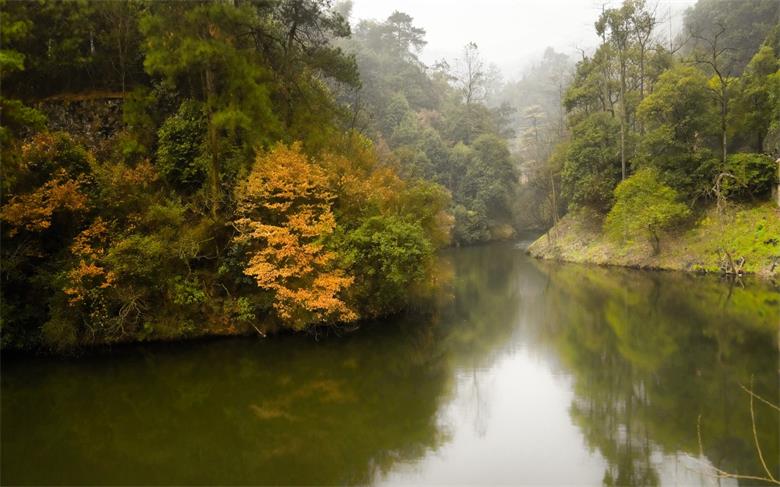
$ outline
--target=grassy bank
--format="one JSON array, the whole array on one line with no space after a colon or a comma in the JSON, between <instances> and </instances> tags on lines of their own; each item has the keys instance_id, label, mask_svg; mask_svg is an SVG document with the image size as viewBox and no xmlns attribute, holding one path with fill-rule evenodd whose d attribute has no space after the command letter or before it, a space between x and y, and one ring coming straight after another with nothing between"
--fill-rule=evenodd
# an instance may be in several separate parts
<instances>
[{"instance_id":1,"label":"grassy bank","mask_svg":"<svg viewBox=\"0 0 780 487\"><path fill-rule=\"evenodd\" d=\"M760 204L731 207L719 216L714 208L701 213L685 227L662 236L659 253L655 254L649 240L627 238L616 240L605 235L602 229L603 222L594 216L581 213L569 213L552 229L533 243L528 250L533 257L605 265L698 272L719 272L728 252L733 260L744 259L743 271L771 279L780 278L780 208L769 202Z\"/></svg>"}]
</instances>

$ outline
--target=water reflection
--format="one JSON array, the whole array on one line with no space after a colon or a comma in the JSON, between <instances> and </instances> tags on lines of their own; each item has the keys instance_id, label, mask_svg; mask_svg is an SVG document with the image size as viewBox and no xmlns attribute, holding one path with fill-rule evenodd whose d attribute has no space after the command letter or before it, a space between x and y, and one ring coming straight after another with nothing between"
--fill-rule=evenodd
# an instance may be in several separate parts
<instances>
[{"instance_id":1,"label":"water reflection","mask_svg":"<svg viewBox=\"0 0 780 487\"><path fill-rule=\"evenodd\" d=\"M400 461L418 457L447 439L438 429L435 416L450 379L441 357L431 351L431 337L422 332L399 333L375 332L318 343L294 338L263 342L232 340L124 352L118 357L98 357L63 363L44 360L7 364L3 371L2 480L12 483L210 484L223 483L363 484Z\"/></svg>"},{"instance_id":2,"label":"water reflection","mask_svg":"<svg viewBox=\"0 0 780 487\"><path fill-rule=\"evenodd\" d=\"M767 398L779 398L776 336L780 319L780 308L777 290L756 284L746 288L731 283L677 274L637 272L579 266L537 264L550 281L551 291L545 294L547 322L544 333L574 377L575 398L570 412L591 446L598 449L608 462L603 481L609 485L656 485L659 479L652 456L657 449L666 454L682 452L698 456L697 422L700 416L703 454L721 470L746 475L764 474L753 440L748 396L739 387L753 382L754 391ZM770 407L756 405L758 439L771 472L779 475L778 416Z\"/></svg>"},{"instance_id":3,"label":"water reflection","mask_svg":"<svg viewBox=\"0 0 780 487\"><path fill-rule=\"evenodd\" d=\"M748 396L738 387L749 382L762 397L779 398L777 332L780 321L780 292L757 284L733 287L714 279L535 262L510 245L454 250L443 257L452 281L428 319L410 318L377 324L341 338L288 337L263 341L244 339L122 349L114 354L69 360L4 357L2 375L2 472L4 484L212 484L518 483L647 485L672 483L715 483L698 464L697 420L700 415L704 460L732 473L759 474L762 470L753 444ZM770 468L778 472L778 415L759 402L756 407L759 440Z\"/></svg>"}]
</instances>

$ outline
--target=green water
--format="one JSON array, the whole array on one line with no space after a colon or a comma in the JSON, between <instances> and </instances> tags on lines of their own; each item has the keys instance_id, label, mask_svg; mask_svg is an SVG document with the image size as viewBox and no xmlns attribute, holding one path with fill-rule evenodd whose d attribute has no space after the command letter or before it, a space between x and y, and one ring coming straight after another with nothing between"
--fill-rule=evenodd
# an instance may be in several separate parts
<instances>
[{"instance_id":1,"label":"green water","mask_svg":"<svg viewBox=\"0 0 780 487\"><path fill-rule=\"evenodd\" d=\"M435 483L522 484L717 485L709 466L747 475L764 475L752 434L749 397L739 386L750 386L763 397L778 402L778 327L780 323L780 292L755 282L733 283L701 277L536 262L510 245L453 250L442 259L453 279L431 318L404 319L372 325L341 337L290 336L263 340L248 338L130 347L74 359L2 357L2 483L9 484L302 484ZM755 402L756 431L768 469L780 478L779 413L761 402ZM699 418L703 452L696 435ZM736 485L735 480L721 480L719 485Z\"/></svg>"}]
</instances>

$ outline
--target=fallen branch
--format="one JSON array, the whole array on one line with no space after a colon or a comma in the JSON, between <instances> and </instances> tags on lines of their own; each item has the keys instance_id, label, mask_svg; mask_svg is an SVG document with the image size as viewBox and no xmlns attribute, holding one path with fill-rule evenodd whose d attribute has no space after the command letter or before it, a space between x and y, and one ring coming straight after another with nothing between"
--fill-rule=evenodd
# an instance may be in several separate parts
<instances>
[{"instance_id":1,"label":"fallen branch","mask_svg":"<svg viewBox=\"0 0 780 487\"><path fill-rule=\"evenodd\" d=\"M720 267L722 272L728 275L732 275L739 276L743 275L744 271L744 266L747 260L743 257L739 257L735 261L729 251L723 250L725 257L721 257L721 263Z\"/></svg>"},{"instance_id":2,"label":"fallen branch","mask_svg":"<svg viewBox=\"0 0 780 487\"><path fill-rule=\"evenodd\" d=\"M766 477L750 475L744 475L731 473L720 469L710 463L706 463L700 458L705 458L703 450L703 445L701 433L701 413L697 418L697 433L700 459L696 460L712 470L717 478L728 478L748 480L755 480L780 485L780 481L775 478L766 463L763 456L763 452L758 439L754 407L754 398L756 398L773 408L780 411L780 407L766 400L752 391L752 376L750 390L740 383L740 387L750 396L750 409L753 437L756 450L761 464L767 476Z\"/></svg>"},{"instance_id":3,"label":"fallen branch","mask_svg":"<svg viewBox=\"0 0 780 487\"><path fill-rule=\"evenodd\" d=\"M750 408L752 428L753 435L756 448L759 458L764 469L768 477L769 481L774 483L780 485L780 481L774 478L764 459L761 447L758 439L755 416L754 407L754 394L750 393ZM751 375L751 391L752 389L752 385L753 379Z\"/></svg>"},{"instance_id":4,"label":"fallen branch","mask_svg":"<svg viewBox=\"0 0 780 487\"><path fill-rule=\"evenodd\" d=\"M265 338L268 336L264 333L252 323L250 323L251 325L257 332L261 337Z\"/></svg>"}]
</instances>

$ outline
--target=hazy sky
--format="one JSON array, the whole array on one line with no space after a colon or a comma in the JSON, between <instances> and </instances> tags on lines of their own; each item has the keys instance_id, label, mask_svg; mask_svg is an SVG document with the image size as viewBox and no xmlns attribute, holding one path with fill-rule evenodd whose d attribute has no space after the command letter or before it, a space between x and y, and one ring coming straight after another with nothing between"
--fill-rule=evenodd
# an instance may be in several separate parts
<instances>
[{"instance_id":1,"label":"hazy sky","mask_svg":"<svg viewBox=\"0 0 780 487\"><path fill-rule=\"evenodd\" d=\"M428 63L444 58L451 60L459 56L462 48L469 41L476 42L486 62L497 64L507 78L516 77L524 66L540 57L546 47L551 46L562 53L575 54L577 47L586 48L595 46L598 42L593 26L605 1L595 0L353 0L352 22L358 19L373 19L384 20L395 10L406 12L414 18L415 25L426 29L428 44L422 52L422 60ZM661 0L658 7L659 17L667 17L670 4L673 12L673 25L682 23L681 13L687 7L694 4L696 0ZM661 27L668 32L668 23ZM619 4L613 0L612 5Z\"/></svg>"}]
</instances>

